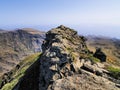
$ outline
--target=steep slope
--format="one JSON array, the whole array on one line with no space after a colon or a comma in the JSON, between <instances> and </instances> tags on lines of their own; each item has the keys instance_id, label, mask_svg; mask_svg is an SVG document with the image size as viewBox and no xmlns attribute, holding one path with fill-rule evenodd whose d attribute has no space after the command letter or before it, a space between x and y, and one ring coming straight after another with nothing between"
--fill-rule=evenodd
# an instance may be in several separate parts
<instances>
[{"instance_id":1,"label":"steep slope","mask_svg":"<svg viewBox=\"0 0 120 90\"><path fill-rule=\"evenodd\" d=\"M94 52L95 52L96 48L101 48L104 53L105 51L105 53L107 56L107 62L114 64L120 67L120 40L119 39L115 39L104 37L89 36L87 37L88 41L87 39L87 45L89 49L90 50Z\"/></svg>"},{"instance_id":2,"label":"steep slope","mask_svg":"<svg viewBox=\"0 0 120 90\"><path fill-rule=\"evenodd\" d=\"M4 79L4 81L10 81L8 82L3 86L1 90L11 90L15 88L18 90L17 87L21 86L21 85L22 84L23 86L20 88L23 90L34 90L30 88L33 87L34 89L35 90L38 88L37 83L39 83L38 80L37 76L38 77L39 75L39 63L38 59L40 55L40 53L36 53L34 54L33 54L29 56L28 56L23 60L21 61L19 65L21 66L19 68L17 67L13 69L11 69L13 70L9 72L13 73L11 75L9 74L10 76L7 75ZM25 88L26 84L29 88L27 89L25 89L26 87ZM4 82L1 83L4 84ZM20 83L21 82L21 83L21 84L18 84ZM27 80L27 84L26 82ZM24 81L22 82L21 81Z\"/></svg>"},{"instance_id":3,"label":"steep slope","mask_svg":"<svg viewBox=\"0 0 120 90\"><path fill-rule=\"evenodd\" d=\"M42 32L31 29L32 30L26 29L17 29L19 30L11 31L1 32L0 35L0 76L3 75L3 74L8 72L14 67L22 60L27 56L41 51L41 45L44 38L44 33Z\"/></svg>"}]
</instances>

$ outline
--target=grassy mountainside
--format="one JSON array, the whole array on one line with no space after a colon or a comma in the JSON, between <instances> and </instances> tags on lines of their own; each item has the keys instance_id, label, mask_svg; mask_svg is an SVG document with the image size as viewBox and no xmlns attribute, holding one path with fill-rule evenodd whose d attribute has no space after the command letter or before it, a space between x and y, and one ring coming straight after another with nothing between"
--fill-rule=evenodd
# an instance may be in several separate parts
<instances>
[{"instance_id":1,"label":"grassy mountainside","mask_svg":"<svg viewBox=\"0 0 120 90\"><path fill-rule=\"evenodd\" d=\"M11 90L16 86L17 88L17 83L21 81L23 76L27 75L26 74L26 72L29 76L32 75L34 76L34 73L31 73L36 70L34 69L35 67L36 66L38 65L35 65L38 64L38 59L40 55L40 53L36 53L36 54L31 55L27 57L21 62L20 62L19 66L20 65L19 69L15 70L17 69L15 68L10 72L13 72L13 74L9 77L13 79L12 80L4 86L3 87L1 90ZM29 86L30 88L29 84L30 83L25 83ZM30 70L31 74L28 74ZM33 77L31 78L34 80L35 80ZM35 64L34 67L33 66L33 64ZM29 78L28 79L29 81Z\"/></svg>"}]
</instances>

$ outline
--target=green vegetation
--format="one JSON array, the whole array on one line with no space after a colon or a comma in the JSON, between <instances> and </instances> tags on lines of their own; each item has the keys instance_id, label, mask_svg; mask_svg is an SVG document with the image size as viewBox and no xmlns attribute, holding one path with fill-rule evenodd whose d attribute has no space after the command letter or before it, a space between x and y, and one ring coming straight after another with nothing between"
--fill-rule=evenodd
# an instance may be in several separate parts
<instances>
[{"instance_id":1,"label":"green vegetation","mask_svg":"<svg viewBox=\"0 0 120 90\"><path fill-rule=\"evenodd\" d=\"M97 58L96 58L91 54L87 56L89 57L88 58L94 62L95 63L99 62L101 61Z\"/></svg>"},{"instance_id":2,"label":"green vegetation","mask_svg":"<svg viewBox=\"0 0 120 90\"><path fill-rule=\"evenodd\" d=\"M75 41L74 38L67 38L68 40L74 44Z\"/></svg>"},{"instance_id":3,"label":"green vegetation","mask_svg":"<svg viewBox=\"0 0 120 90\"><path fill-rule=\"evenodd\" d=\"M64 38L65 38L69 41L74 44L75 41L74 38L73 38L69 36L65 36Z\"/></svg>"},{"instance_id":4,"label":"green vegetation","mask_svg":"<svg viewBox=\"0 0 120 90\"><path fill-rule=\"evenodd\" d=\"M17 72L16 71L13 77L14 78L11 82L6 84L1 90L12 90L15 85L19 82L20 78L22 78L22 76L24 76L26 70L37 60L38 60L38 59L40 55L40 53L35 53L37 54L34 54L25 58L20 64L21 67L20 68Z\"/></svg>"},{"instance_id":5,"label":"green vegetation","mask_svg":"<svg viewBox=\"0 0 120 90\"><path fill-rule=\"evenodd\" d=\"M66 47L66 48L70 53L75 51L74 50L72 47L71 47Z\"/></svg>"},{"instance_id":6,"label":"green vegetation","mask_svg":"<svg viewBox=\"0 0 120 90\"><path fill-rule=\"evenodd\" d=\"M114 66L111 66L107 67L107 70L110 72L111 76L117 79L120 79L120 68L112 67Z\"/></svg>"},{"instance_id":7,"label":"green vegetation","mask_svg":"<svg viewBox=\"0 0 120 90\"><path fill-rule=\"evenodd\" d=\"M70 53L71 57L71 62L74 62L76 57L74 53Z\"/></svg>"}]
</instances>

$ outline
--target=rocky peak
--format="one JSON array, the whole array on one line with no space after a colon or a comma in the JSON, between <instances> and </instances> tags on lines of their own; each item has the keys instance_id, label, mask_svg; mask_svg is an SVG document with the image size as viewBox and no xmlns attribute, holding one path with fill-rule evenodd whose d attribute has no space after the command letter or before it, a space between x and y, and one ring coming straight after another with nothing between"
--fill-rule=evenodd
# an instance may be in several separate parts
<instances>
[{"instance_id":1,"label":"rocky peak","mask_svg":"<svg viewBox=\"0 0 120 90\"><path fill-rule=\"evenodd\" d=\"M78 33L74 30L72 29L71 29L68 27L62 25L58 26L58 27L53 29L48 32L48 33L52 32L50 33L60 34L64 33L70 35L74 35Z\"/></svg>"},{"instance_id":2,"label":"rocky peak","mask_svg":"<svg viewBox=\"0 0 120 90\"><path fill-rule=\"evenodd\" d=\"M42 46L45 48L46 47L51 47L52 44L56 43L57 44L58 43L65 46L61 47L65 49L70 49L70 48L74 49L79 48L86 49L85 41L83 36L81 36L77 35L77 32L72 29L69 28L62 25L58 27L51 30L46 33L46 38ZM73 46L75 47L70 47ZM44 52L44 49L43 50Z\"/></svg>"},{"instance_id":3,"label":"rocky peak","mask_svg":"<svg viewBox=\"0 0 120 90\"><path fill-rule=\"evenodd\" d=\"M115 84L104 77L107 75L108 71L104 70L104 65L98 62L99 63L95 63L93 59L95 57L89 58L89 51L86 46L85 39L86 41L85 37L81 36L78 35L77 32L72 29L69 28L62 25L58 27L51 30L46 33L46 38L44 42L43 40L42 48L43 52L40 58L40 67L39 86L40 90L94 90L92 89L97 90L97 89L104 90L119 90L115 85Z\"/></svg>"}]
</instances>

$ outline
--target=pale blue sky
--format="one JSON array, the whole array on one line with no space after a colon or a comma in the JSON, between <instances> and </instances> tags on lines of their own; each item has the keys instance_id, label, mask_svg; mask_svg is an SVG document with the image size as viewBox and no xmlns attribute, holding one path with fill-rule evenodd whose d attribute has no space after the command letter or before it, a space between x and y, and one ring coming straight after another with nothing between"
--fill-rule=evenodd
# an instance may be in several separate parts
<instances>
[{"instance_id":1,"label":"pale blue sky","mask_svg":"<svg viewBox=\"0 0 120 90\"><path fill-rule=\"evenodd\" d=\"M119 37L120 39L120 0L0 0L0 28L5 29L11 29L28 27L45 30L43 29L49 30L49 29L57 26L62 24L73 28L79 31L79 33L84 34L88 34L103 35L113 37Z\"/></svg>"}]
</instances>

